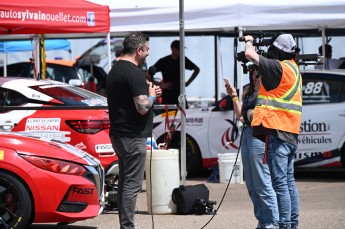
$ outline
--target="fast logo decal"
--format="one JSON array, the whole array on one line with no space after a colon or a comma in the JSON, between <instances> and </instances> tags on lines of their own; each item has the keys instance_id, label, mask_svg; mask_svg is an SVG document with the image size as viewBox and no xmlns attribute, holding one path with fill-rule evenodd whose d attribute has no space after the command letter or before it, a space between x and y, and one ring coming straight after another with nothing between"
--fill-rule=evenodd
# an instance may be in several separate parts
<instances>
[{"instance_id":1,"label":"fast logo decal","mask_svg":"<svg viewBox=\"0 0 345 229\"><path fill-rule=\"evenodd\" d=\"M95 149L97 153L113 152L114 150L112 146L112 144L97 144L99 145L95 145Z\"/></svg>"},{"instance_id":2,"label":"fast logo decal","mask_svg":"<svg viewBox=\"0 0 345 229\"><path fill-rule=\"evenodd\" d=\"M72 194L77 194L82 195L89 194L93 194L94 190L94 188L80 188L76 187L72 189Z\"/></svg>"},{"instance_id":3,"label":"fast logo decal","mask_svg":"<svg viewBox=\"0 0 345 229\"><path fill-rule=\"evenodd\" d=\"M226 149L230 149L229 145L230 146L235 149L238 149L238 145L237 147L233 142L235 142L238 137L238 129L235 122L232 121L228 119L225 120L230 123L230 127L226 129L227 130L223 133L221 141L222 146Z\"/></svg>"}]
</instances>

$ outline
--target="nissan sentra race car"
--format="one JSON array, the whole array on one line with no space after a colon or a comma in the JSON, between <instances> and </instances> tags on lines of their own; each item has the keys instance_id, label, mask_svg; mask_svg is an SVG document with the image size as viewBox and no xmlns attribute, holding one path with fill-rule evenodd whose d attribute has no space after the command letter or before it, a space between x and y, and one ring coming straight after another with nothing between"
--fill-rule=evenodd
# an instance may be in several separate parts
<instances>
[{"instance_id":1,"label":"nissan sentra race car","mask_svg":"<svg viewBox=\"0 0 345 229\"><path fill-rule=\"evenodd\" d=\"M295 167L345 167L345 71L339 70L333 71L307 71L302 74L303 84L303 108L298 147L295 157ZM191 176L196 175L204 168L210 168L217 164L218 154L225 153L237 153L240 144L240 125L236 120L233 110L232 100L226 97L214 106L197 108L186 109L186 123L185 127L186 133L186 153L187 175ZM180 122L181 112L170 111L167 119L165 112L159 115L154 118L154 127L153 132L158 144L166 141L168 131L172 132L169 147L180 149ZM169 130L172 122L177 128L174 133ZM169 125L165 125L168 121Z\"/></svg>"},{"instance_id":2,"label":"nissan sentra race car","mask_svg":"<svg viewBox=\"0 0 345 229\"><path fill-rule=\"evenodd\" d=\"M98 216L102 210L104 198L104 171L98 160L87 153L68 144L36 137L29 137L22 134L11 132L0 132L0 228L14 228L23 229L28 227L32 223L48 223L53 222L64 223L68 223L91 218Z\"/></svg>"},{"instance_id":3,"label":"nissan sentra race car","mask_svg":"<svg viewBox=\"0 0 345 229\"><path fill-rule=\"evenodd\" d=\"M10 77L0 77L0 130L7 131L24 132L35 136L39 136L68 143L87 152L100 160L103 167L107 170L117 164L117 156L112 147L109 136L109 130L110 124L106 98L99 95L75 86L55 81L47 80L37 80L28 78ZM95 106L106 106L102 109L96 109ZM66 107L74 107L72 110Z\"/></svg>"}]
</instances>

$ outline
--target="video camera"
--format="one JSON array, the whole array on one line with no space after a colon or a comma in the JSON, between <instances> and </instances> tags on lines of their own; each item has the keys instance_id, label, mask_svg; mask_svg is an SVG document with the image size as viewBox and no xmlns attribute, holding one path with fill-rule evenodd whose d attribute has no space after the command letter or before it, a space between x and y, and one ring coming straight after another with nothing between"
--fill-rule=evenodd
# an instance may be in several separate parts
<instances>
[{"instance_id":1,"label":"video camera","mask_svg":"<svg viewBox=\"0 0 345 229\"><path fill-rule=\"evenodd\" d=\"M266 56L266 53L263 48L267 46L268 46L272 45L272 38L265 38L266 36L266 34L261 32L253 35L252 35L254 39L253 42L253 46L257 47L256 48L256 51L259 55ZM249 65L249 67L247 63L250 62L246 59L244 50L243 51L236 54L236 60L243 63L241 65L243 69L243 73L246 74L254 69L253 65ZM245 38L244 37L240 37L239 40L241 42L245 42Z\"/></svg>"},{"instance_id":2,"label":"video camera","mask_svg":"<svg viewBox=\"0 0 345 229\"><path fill-rule=\"evenodd\" d=\"M267 34L260 32L258 33L253 33L252 35L254 39L253 42L253 46L255 46L257 54L264 56L267 56L267 52L264 51L264 48L273 44L273 38L271 37L275 37L278 35L276 34ZM297 65L301 65L305 66L310 65L317 65L322 64L322 57L316 54L306 54L304 55L300 55L298 60ZM245 52L243 51L236 54L236 60L243 63L241 65L243 69L243 73L246 74L254 69L253 65L248 65L248 61L245 56ZM245 37L243 36L244 37L239 37L239 41L241 42L245 42Z\"/></svg>"}]
</instances>

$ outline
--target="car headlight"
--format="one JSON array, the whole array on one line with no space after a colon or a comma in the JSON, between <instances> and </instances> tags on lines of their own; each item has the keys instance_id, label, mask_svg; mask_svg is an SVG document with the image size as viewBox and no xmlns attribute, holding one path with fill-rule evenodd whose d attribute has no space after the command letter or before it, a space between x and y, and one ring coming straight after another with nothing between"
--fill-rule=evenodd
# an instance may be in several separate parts
<instances>
[{"instance_id":1,"label":"car headlight","mask_svg":"<svg viewBox=\"0 0 345 229\"><path fill-rule=\"evenodd\" d=\"M47 158L34 156L21 154L20 156L27 161L37 167L48 171L63 174L82 176L88 171L82 166L74 163L73 163L60 160L56 159Z\"/></svg>"}]
</instances>

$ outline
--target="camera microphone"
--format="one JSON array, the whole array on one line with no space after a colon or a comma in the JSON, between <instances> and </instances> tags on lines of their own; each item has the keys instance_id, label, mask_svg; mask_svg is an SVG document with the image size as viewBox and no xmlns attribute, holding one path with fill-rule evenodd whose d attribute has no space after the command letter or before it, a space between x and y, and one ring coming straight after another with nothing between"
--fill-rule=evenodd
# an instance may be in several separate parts
<instances>
[{"instance_id":1,"label":"camera microphone","mask_svg":"<svg viewBox=\"0 0 345 229\"><path fill-rule=\"evenodd\" d=\"M271 38L255 38L254 36L253 45L254 46L268 46L272 45L272 41ZM241 42L245 42L245 37L243 36L241 37L239 37L239 41Z\"/></svg>"},{"instance_id":2,"label":"camera microphone","mask_svg":"<svg viewBox=\"0 0 345 229\"><path fill-rule=\"evenodd\" d=\"M260 44L259 42L259 46L268 46L272 45L272 39L270 38L264 38L266 39L261 39Z\"/></svg>"}]
</instances>

